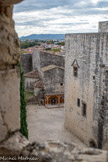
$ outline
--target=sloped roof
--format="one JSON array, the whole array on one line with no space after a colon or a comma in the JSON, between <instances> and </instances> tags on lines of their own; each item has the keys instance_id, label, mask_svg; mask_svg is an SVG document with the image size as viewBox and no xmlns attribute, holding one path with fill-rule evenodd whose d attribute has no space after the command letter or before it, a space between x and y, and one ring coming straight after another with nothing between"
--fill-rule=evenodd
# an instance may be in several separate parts
<instances>
[{"instance_id":1,"label":"sloped roof","mask_svg":"<svg viewBox=\"0 0 108 162\"><path fill-rule=\"evenodd\" d=\"M34 83L34 87L37 88L43 88L44 87L43 84L42 80L38 80L38 81Z\"/></svg>"},{"instance_id":2,"label":"sloped roof","mask_svg":"<svg viewBox=\"0 0 108 162\"><path fill-rule=\"evenodd\" d=\"M43 72L51 70L55 68L58 68L64 70L64 68L62 68L62 67L51 64L52 65L45 66L41 68L42 73Z\"/></svg>"},{"instance_id":3,"label":"sloped roof","mask_svg":"<svg viewBox=\"0 0 108 162\"><path fill-rule=\"evenodd\" d=\"M65 56L58 54L53 53L55 52L50 51L40 50L40 54L47 53L45 54L49 54L60 57L64 57Z\"/></svg>"},{"instance_id":4,"label":"sloped roof","mask_svg":"<svg viewBox=\"0 0 108 162\"><path fill-rule=\"evenodd\" d=\"M39 72L36 70L29 72L25 74L24 75L25 78L39 78Z\"/></svg>"}]
</instances>

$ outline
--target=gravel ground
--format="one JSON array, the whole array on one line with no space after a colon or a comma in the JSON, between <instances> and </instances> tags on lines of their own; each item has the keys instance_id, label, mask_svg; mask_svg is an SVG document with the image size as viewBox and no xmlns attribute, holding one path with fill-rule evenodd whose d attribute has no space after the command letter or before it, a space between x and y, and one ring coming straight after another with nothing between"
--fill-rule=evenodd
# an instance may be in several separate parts
<instances>
[{"instance_id":1,"label":"gravel ground","mask_svg":"<svg viewBox=\"0 0 108 162\"><path fill-rule=\"evenodd\" d=\"M36 141L41 142L45 142L47 140L58 140L64 142L69 142L67 143L73 142L79 145L81 145L81 147L85 147L85 146L77 137L72 134L67 130L64 127L64 108L59 108L47 109L43 106L33 105L28 105L27 108L27 117L28 125L29 135L29 139L31 142Z\"/></svg>"}]
</instances>

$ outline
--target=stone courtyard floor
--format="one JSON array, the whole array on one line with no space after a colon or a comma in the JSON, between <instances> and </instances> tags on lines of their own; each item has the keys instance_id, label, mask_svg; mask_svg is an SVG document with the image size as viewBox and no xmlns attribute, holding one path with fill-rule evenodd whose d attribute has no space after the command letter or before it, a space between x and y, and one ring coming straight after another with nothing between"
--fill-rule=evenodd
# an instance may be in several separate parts
<instances>
[{"instance_id":1,"label":"stone courtyard floor","mask_svg":"<svg viewBox=\"0 0 108 162\"><path fill-rule=\"evenodd\" d=\"M66 129L64 127L64 108L59 108L47 109L43 106L33 105L28 105L27 108L27 118L29 134L29 138L30 142L36 141L39 142L45 142L47 140L58 140L62 142L69 142L67 143L73 142L81 146L81 147L85 147L85 146L77 137L72 134Z\"/></svg>"}]
</instances>

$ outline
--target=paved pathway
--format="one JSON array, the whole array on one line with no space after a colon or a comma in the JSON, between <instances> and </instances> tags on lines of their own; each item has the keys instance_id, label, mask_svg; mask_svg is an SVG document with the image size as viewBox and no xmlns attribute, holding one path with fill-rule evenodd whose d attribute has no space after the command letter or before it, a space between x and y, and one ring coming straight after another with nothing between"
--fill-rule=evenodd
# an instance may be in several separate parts
<instances>
[{"instance_id":1,"label":"paved pathway","mask_svg":"<svg viewBox=\"0 0 108 162\"><path fill-rule=\"evenodd\" d=\"M28 106L27 107L27 117L29 133L29 139L31 142L34 141L43 142L47 140L59 140L63 142L73 142L78 144L82 146L85 146L77 137L73 135L68 131L64 128L64 108L62 108L46 109L44 106L30 105Z\"/></svg>"}]
</instances>

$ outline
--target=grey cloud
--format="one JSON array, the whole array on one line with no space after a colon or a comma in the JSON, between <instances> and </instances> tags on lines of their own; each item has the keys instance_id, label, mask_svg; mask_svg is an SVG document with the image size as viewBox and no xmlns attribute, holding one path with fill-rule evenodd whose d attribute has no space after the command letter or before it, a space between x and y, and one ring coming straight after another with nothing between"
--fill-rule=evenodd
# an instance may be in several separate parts
<instances>
[{"instance_id":1,"label":"grey cloud","mask_svg":"<svg viewBox=\"0 0 108 162\"><path fill-rule=\"evenodd\" d=\"M45 27L48 25L44 24L51 20L55 20L55 18L43 18L45 19L41 19L35 20L37 19L33 20L24 22L16 22L15 25L18 26L32 26L41 27Z\"/></svg>"},{"instance_id":2,"label":"grey cloud","mask_svg":"<svg viewBox=\"0 0 108 162\"><path fill-rule=\"evenodd\" d=\"M16 16L17 19L16 26L24 26L26 31L26 27L41 27L43 31L47 30L48 27L51 28L53 24L53 27L55 27L55 32L57 28L60 29L66 28L67 30L70 26L70 29L72 26L76 26L75 28L77 29L77 26L83 24L84 25L89 24L87 18L83 20L79 20L81 19L81 16L98 15L100 16L100 14L103 15L103 19L108 19L108 12L107 8L108 6L108 2L107 2L104 0L97 3L92 3L92 0L24 0L23 2L15 6L14 11L14 13L16 13L24 12L24 14L22 13L22 17L20 22L20 18ZM70 22L59 23L58 19L62 19L62 20L66 18L76 19L76 16L79 17L78 23L67 23ZM27 20L27 14L30 13L34 12L32 11L41 11L37 14L41 13L40 16L35 17L34 14L32 18L32 14L29 14L29 18ZM97 26L93 26L91 30L94 30L96 27ZM49 10L52 9L55 8L54 10ZM58 7L60 7L60 11L59 9ZM48 10L47 12L44 10ZM54 30L53 29L49 29L52 30ZM42 14L43 11L43 16ZM103 9L104 7L104 11ZM19 19L19 23L18 21Z\"/></svg>"},{"instance_id":3,"label":"grey cloud","mask_svg":"<svg viewBox=\"0 0 108 162\"><path fill-rule=\"evenodd\" d=\"M56 23L56 25L69 26L75 26L79 25L90 24L87 22L80 22L76 23Z\"/></svg>"},{"instance_id":4,"label":"grey cloud","mask_svg":"<svg viewBox=\"0 0 108 162\"><path fill-rule=\"evenodd\" d=\"M73 13L68 14L64 12L60 13L61 15L64 14L68 16L69 15L77 15L82 14L82 15L86 14L90 15L91 14L108 14L107 11L103 11L95 9L98 8L100 9L104 7L104 8L108 7L108 2L102 1L98 2L97 4L93 4L91 0L62 0L24 0L20 5L19 3L16 7L15 5L14 11L15 13L18 12L29 12L41 10L41 11L44 10L53 8L62 7L63 11L64 9L69 10L73 11L71 12Z\"/></svg>"},{"instance_id":5,"label":"grey cloud","mask_svg":"<svg viewBox=\"0 0 108 162\"><path fill-rule=\"evenodd\" d=\"M100 8L104 8L108 7L108 2L104 1L101 1L97 3L96 7Z\"/></svg>"},{"instance_id":6,"label":"grey cloud","mask_svg":"<svg viewBox=\"0 0 108 162\"><path fill-rule=\"evenodd\" d=\"M66 0L24 0L23 2L19 4L15 7L14 12L20 12L27 11L31 12L29 11L34 11L48 9L55 8L59 6L64 6L68 3L73 3L72 4L76 1L74 0L73 1L73 2L69 1L71 0L64 1ZM79 0L75 0L77 1Z\"/></svg>"},{"instance_id":7,"label":"grey cloud","mask_svg":"<svg viewBox=\"0 0 108 162\"><path fill-rule=\"evenodd\" d=\"M82 2L86 2L88 7L90 7L90 3L92 6L92 3L88 2L91 0L85 1L87 0L24 0L23 2L19 4L14 8L14 12L22 12L26 11L27 12L40 10L44 10L54 8L67 6L68 7L72 6L70 7L75 8L84 7L82 6L84 5L81 5L78 7L78 3L79 4Z\"/></svg>"}]
</instances>

